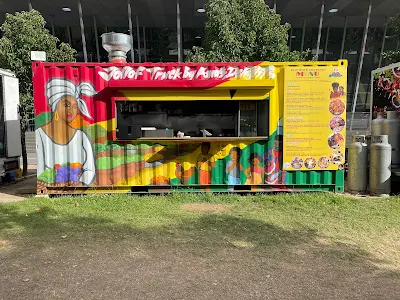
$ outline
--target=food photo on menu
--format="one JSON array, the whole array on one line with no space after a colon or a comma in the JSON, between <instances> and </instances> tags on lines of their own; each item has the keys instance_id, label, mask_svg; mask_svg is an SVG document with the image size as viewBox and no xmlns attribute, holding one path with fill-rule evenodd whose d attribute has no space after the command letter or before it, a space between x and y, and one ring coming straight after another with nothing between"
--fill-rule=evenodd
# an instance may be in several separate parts
<instances>
[{"instance_id":1,"label":"food photo on menu","mask_svg":"<svg viewBox=\"0 0 400 300\"><path fill-rule=\"evenodd\" d=\"M338 133L332 133L328 138L328 143L329 147L333 149L337 149L341 148L344 144L344 138L342 134Z\"/></svg>"},{"instance_id":2,"label":"food photo on menu","mask_svg":"<svg viewBox=\"0 0 400 300\"><path fill-rule=\"evenodd\" d=\"M327 157L321 157L320 159L319 157L318 163L318 167L322 169L325 169L329 167L330 163L330 159Z\"/></svg>"},{"instance_id":3,"label":"food photo on menu","mask_svg":"<svg viewBox=\"0 0 400 300\"><path fill-rule=\"evenodd\" d=\"M335 150L332 152L331 159L333 164L337 165L341 165L343 163L344 159L344 154L339 150Z\"/></svg>"},{"instance_id":4,"label":"food photo on menu","mask_svg":"<svg viewBox=\"0 0 400 300\"><path fill-rule=\"evenodd\" d=\"M292 160L291 164L292 168L297 169L301 169L303 166L303 160L301 158L297 157L296 157Z\"/></svg>"},{"instance_id":5,"label":"food photo on menu","mask_svg":"<svg viewBox=\"0 0 400 300\"><path fill-rule=\"evenodd\" d=\"M330 129L335 132L339 132L343 130L345 128L346 124L345 120L342 117L338 116L334 116L330 121Z\"/></svg>"},{"instance_id":6,"label":"food photo on menu","mask_svg":"<svg viewBox=\"0 0 400 300\"><path fill-rule=\"evenodd\" d=\"M331 114L335 115L339 115L343 114L345 110L345 106L344 102L339 99L335 99L331 101L329 105L329 110Z\"/></svg>"},{"instance_id":7,"label":"food photo on menu","mask_svg":"<svg viewBox=\"0 0 400 300\"><path fill-rule=\"evenodd\" d=\"M316 166L316 161L313 157L309 157L305 159L304 164L307 169L314 169Z\"/></svg>"}]
</instances>

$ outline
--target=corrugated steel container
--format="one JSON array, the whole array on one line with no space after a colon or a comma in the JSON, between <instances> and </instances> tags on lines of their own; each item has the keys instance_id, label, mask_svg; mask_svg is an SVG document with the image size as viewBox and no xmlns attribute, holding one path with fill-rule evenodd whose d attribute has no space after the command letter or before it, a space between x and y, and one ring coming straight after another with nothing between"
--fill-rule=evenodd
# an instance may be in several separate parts
<instances>
[{"instance_id":1,"label":"corrugated steel container","mask_svg":"<svg viewBox=\"0 0 400 300\"><path fill-rule=\"evenodd\" d=\"M284 132L277 130L283 116L282 104L283 100L282 89L271 89L283 84L283 69L287 64L277 63L272 66L268 63L208 64L199 65L195 64L58 64L34 62L33 68L37 156L38 160L38 194L117 192L144 192L177 190L194 191L232 191L311 190L344 191L344 174L343 170L327 171L282 171L282 144L278 149L275 142ZM199 100L250 100L269 101L269 117L264 124L270 128L268 136L248 138L242 137L218 138L164 139L160 138L123 140L117 138L116 101L150 101L178 99ZM235 160L237 173L228 170ZM328 63L333 66L339 63Z\"/></svg>"}]
</instances>

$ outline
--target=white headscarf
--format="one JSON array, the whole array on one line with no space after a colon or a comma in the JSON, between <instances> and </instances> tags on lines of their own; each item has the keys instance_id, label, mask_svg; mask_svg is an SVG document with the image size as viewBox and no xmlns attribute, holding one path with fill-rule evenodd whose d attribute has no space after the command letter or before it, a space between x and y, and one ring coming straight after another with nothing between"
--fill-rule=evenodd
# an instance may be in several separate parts
<instances>
[{"instance_id":1,"label":"white headscarf","mask_svg":"<svg viewBox=\"0 0 400 300\"><path fill-rule=\"evenodd\" d=\"M48 105L50 106L53 113L56 111L58 103L66 96L70 96L74 97L77 101L80 112L85 116L92 119L85 102L81 97L81 95L90 96L96 95L96 92L94 88L91 84L87 82L83 82L78 85L68 80L56 78L49 81L46 86L46 96L48 99Z\"/></svg>"}]
</instances>

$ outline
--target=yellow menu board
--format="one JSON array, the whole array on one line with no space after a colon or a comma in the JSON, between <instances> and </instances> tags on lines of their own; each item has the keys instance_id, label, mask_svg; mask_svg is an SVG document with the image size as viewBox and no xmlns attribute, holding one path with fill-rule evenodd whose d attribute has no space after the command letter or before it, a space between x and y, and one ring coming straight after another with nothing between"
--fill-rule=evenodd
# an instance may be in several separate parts
<instances>
[{"instance_id":1,"label":"yellow menu board","mask_svg":"<svg viewBox=\"0 0 400 300\"><path fill-rule=\"evenodd\" d=\"M345 147L347 67L310 66L308 67L285 67L285 85L283 143L283 169L290 171L303 170L343 170Z\"/></svg>"}]
</instances>

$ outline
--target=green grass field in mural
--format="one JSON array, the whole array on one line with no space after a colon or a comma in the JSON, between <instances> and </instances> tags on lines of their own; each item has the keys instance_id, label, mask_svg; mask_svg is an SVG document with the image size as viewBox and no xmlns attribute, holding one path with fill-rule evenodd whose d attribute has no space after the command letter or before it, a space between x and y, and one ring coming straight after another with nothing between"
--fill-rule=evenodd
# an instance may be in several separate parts
<instances>
[{"instance_id":1,"label":"green grass field in mural","mask_svg":"<svg viewBox=\"0 0 400 300\"><path fill-rule=\"evenodd\" d=\"M51 113L49 112L45 112L47 113L38 114L40 115L35 116L35 127L36 129L41 127L47 123L51 120Z\"/></svg>"}]
</instances>

